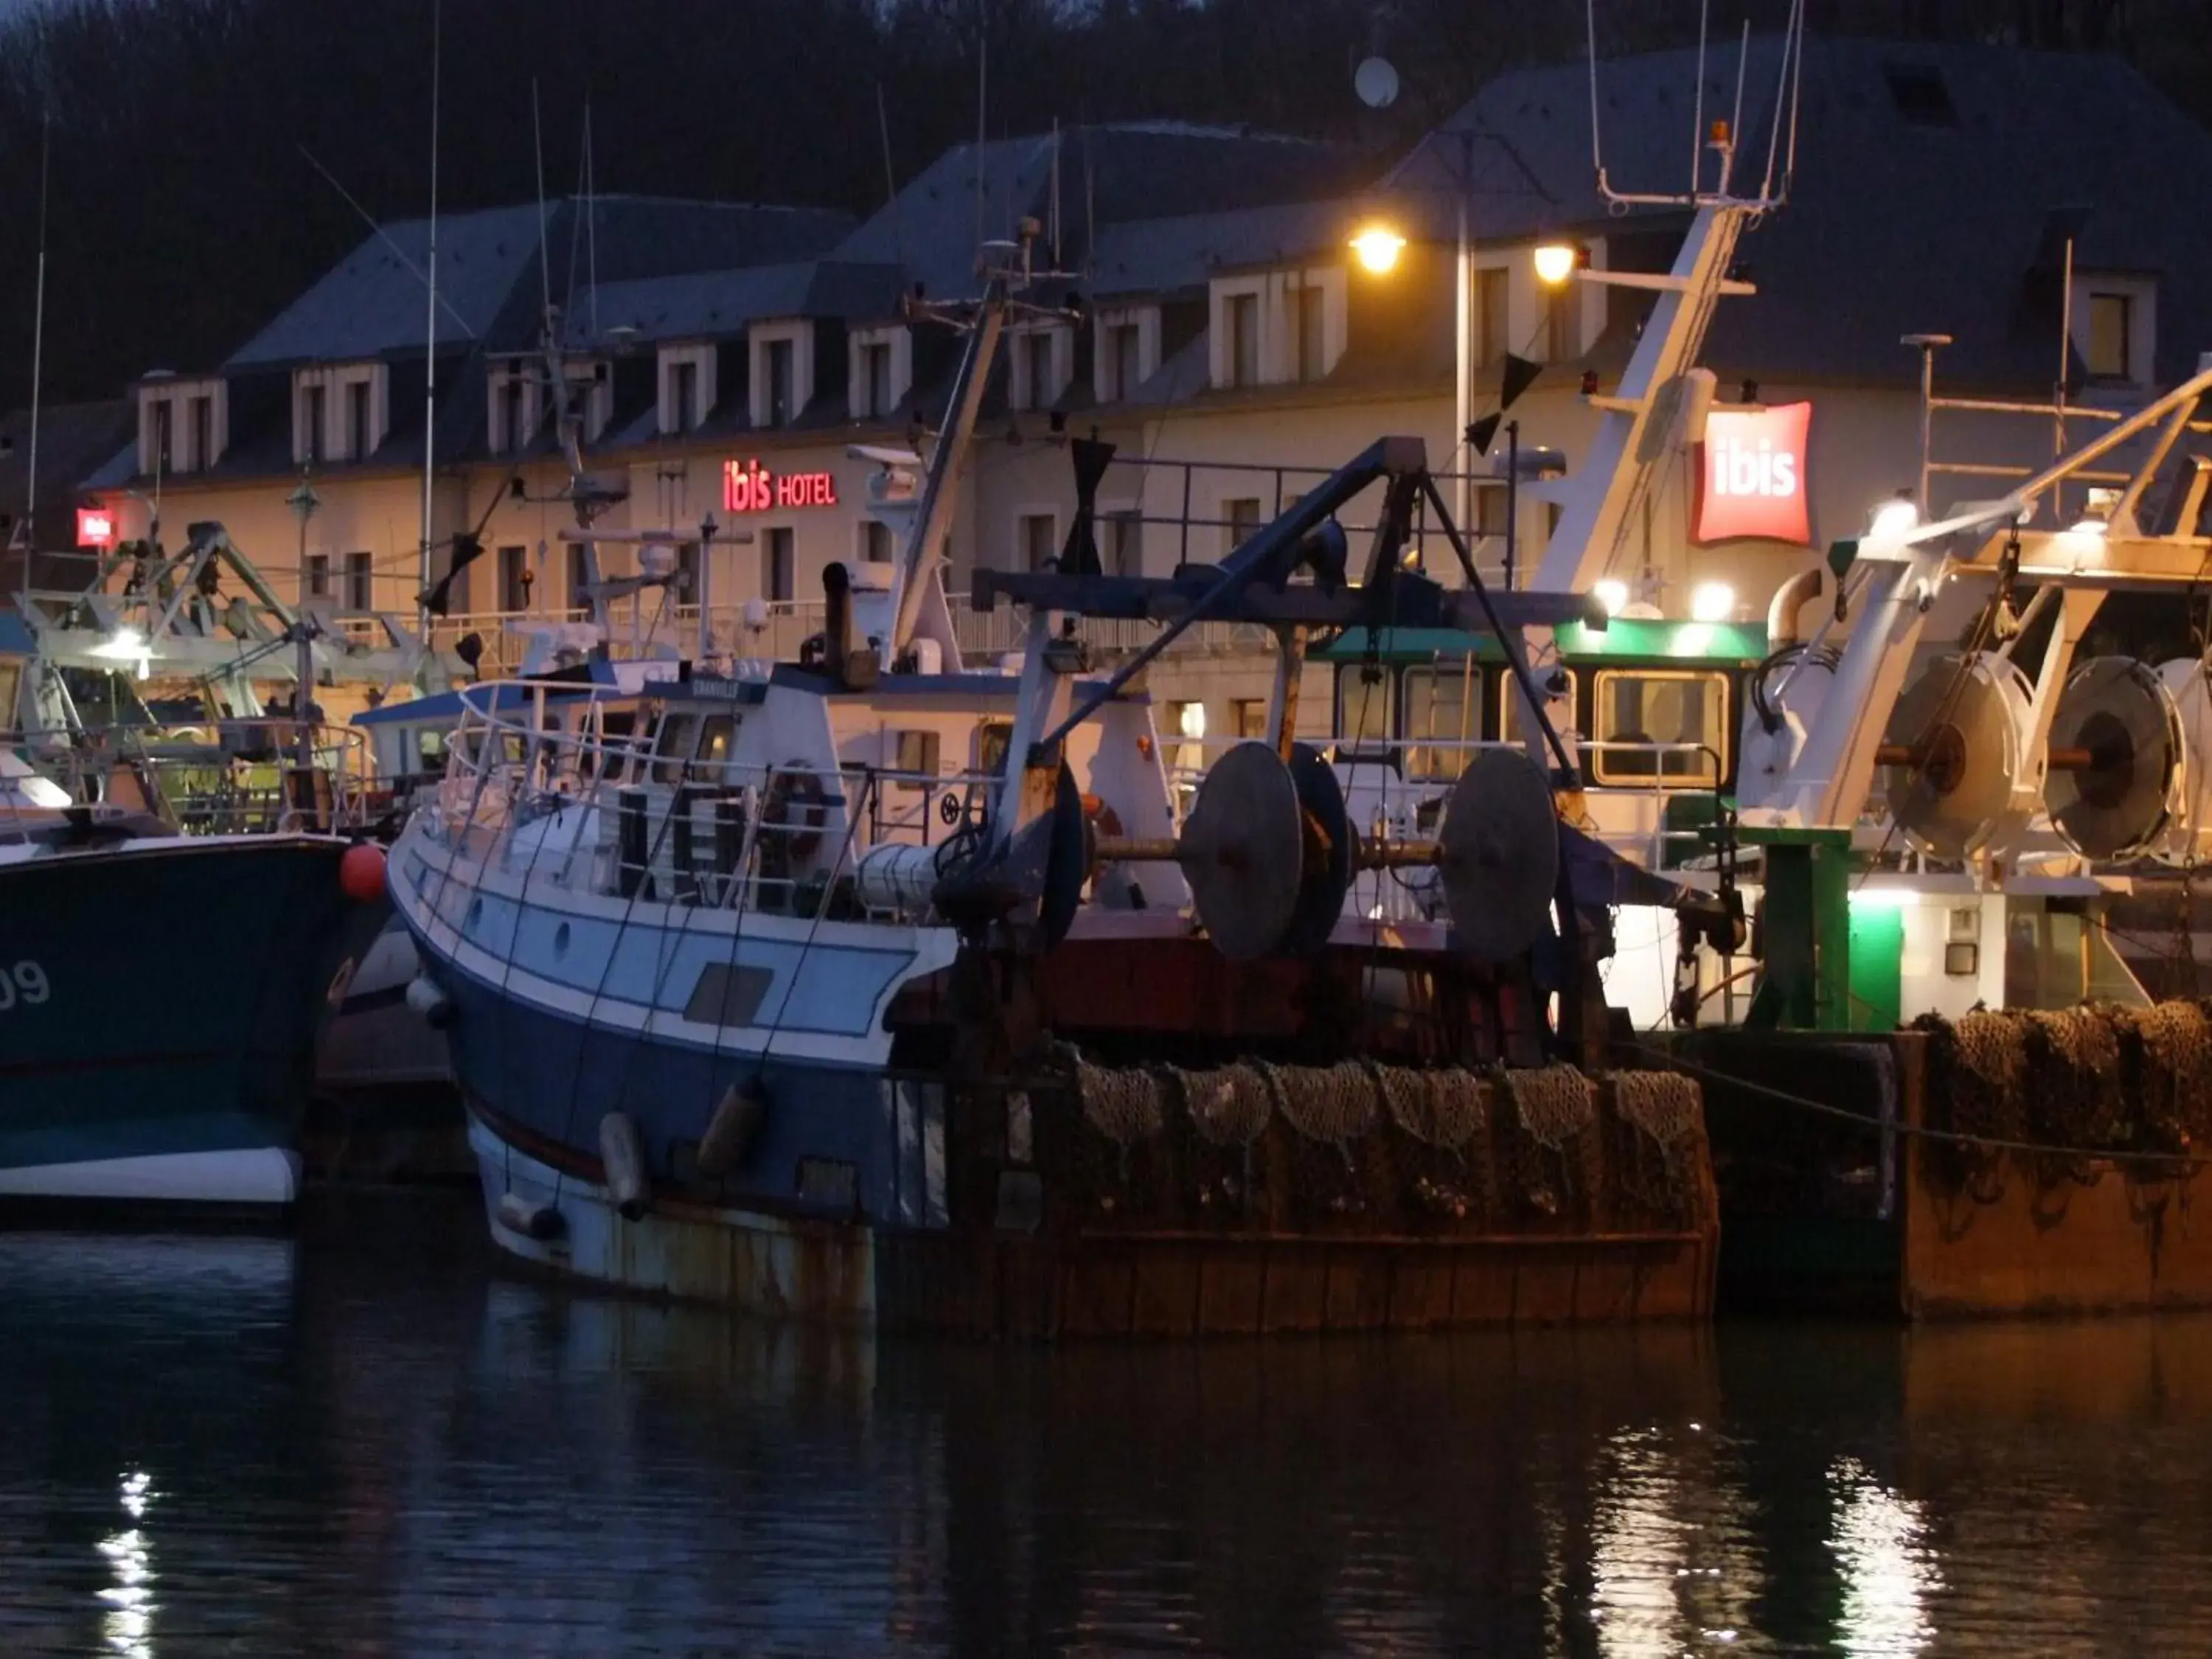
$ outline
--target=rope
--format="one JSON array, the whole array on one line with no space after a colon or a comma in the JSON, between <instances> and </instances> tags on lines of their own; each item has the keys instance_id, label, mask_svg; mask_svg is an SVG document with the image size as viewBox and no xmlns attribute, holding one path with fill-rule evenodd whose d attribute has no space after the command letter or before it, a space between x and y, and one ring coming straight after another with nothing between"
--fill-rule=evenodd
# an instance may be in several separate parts
<instances>
[{"instance_id":1,"label":"rope","mask_svg":"<svg viewBox=\"0 0 2212 1659\"><path fill-rule=\"evenodd\" d=\"M1653 1045L1638 1044L1656 1060L1707 1081L1740 1088L1771 1102L1885 1134L1894 1134L1945 1145L2008 1152L2062 1159L2104 1159L2118 1162L2148 1162L2168 1167L2179 1164L2192 1170L2212 1163L2212 1157L2061 1145L2011 1137L1991 1136L1885 1121L1705 1066Z\"/></svg>"}]
</instances>

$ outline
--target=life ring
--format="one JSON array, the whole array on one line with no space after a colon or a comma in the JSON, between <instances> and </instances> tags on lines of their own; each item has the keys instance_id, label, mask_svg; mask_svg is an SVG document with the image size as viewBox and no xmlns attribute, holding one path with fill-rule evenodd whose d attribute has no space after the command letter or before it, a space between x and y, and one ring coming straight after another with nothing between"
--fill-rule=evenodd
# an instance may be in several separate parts
<instances>
[{"instance_id":1,"label":"life ring","mask_svg":"<svg viewBox=\"0 0 2212 1659\"><path fill-rule=\"evenodd\" d=\"M762 824L777 830L773 840L793 860L811 856L820 846L826 814L826 796L821 780L811 771L799 769L804 763L794 760L787 769L771 773L762 805Z\"/></svg>"}]
</instances>

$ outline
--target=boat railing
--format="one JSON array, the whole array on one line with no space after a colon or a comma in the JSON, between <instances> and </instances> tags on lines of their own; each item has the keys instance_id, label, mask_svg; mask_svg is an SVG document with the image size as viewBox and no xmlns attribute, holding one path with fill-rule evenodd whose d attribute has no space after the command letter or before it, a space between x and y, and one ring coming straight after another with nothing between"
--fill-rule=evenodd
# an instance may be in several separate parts
<instances>
[{"instance_id":1,"label":"boat railing","mask_svg":"<svg viewBox=\"0 0 2212 1659\"><path fill-rule=\"evenodd\" d=\"M660 726L613 733L599 714L617 701L634 710L636 701L610 687L580 695L574 684L511 682L468 689L432 810L436 832L457 851L577 890L690 907L736 909L810 918L915 921L926 915L935 876L980 822L998 775L977 770L949 772L847 762L833 765L739 762L724 755L665 753ZM548 726L540 698L483 695L515 687L562 696L562 730Z\"/></svg>"},{"instance_id":2,"label":"boat railing","mask_svg":"<svg viewBox=\"0 0 2212 1659\"><path fill-rule=\"evenodd\" d=\"M1669 811L1669 803L1680 798L1706 803L1715 802L1723 762L1713 746L1698 741L1574 740L1579 756L1608 763L1607 781L1570 801L1574 826L1623 856L1648 867L1679 866L1709 852L1709 840L1695 811ZM1526 750L1518 739L1384 738L1370 734L1334 734L1307 739L1338 769L1355 826L1364 835L1409 841L1435 835L1452 787L1479 751L1494 750ZM1180 810L1187 813L1209 763L1239 738L1163 738L1170 757L1169 781Z\"/></svg>"},{"instance_id":3,"label":"boat railing","mask_svg":"<svg viewBox=\"0 0 2212 1659\"><path fill-rule=\"evenodd\" d=\"M148 815L186 835L231 835L301 830L337 832L361 827L372 817L374 769L365 734L351 727L272 715L198 720L179 725L31 729L12 735L9 744L76 805Z\"/></svg>"}]
</instances>

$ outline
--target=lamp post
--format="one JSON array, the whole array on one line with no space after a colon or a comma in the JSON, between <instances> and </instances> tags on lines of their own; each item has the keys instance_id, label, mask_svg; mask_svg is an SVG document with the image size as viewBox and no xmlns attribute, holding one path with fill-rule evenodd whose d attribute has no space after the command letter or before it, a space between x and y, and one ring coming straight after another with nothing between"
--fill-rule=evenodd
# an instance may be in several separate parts
<instances>
[{"instance_id":1,"label":"lamp post","mask_svg":"<svg viewBox=\"0 0 2212 1659\"><path fill-rule=\"evenodd\" d=\"M301 787L307 792L307 803L312 805L313 730L311 714L314 673L312 644L315 629L305 608L307 584L307 544L308 523L322 504L304 467L298 488L287 498L287 504L295 512L299 522L299 551L298 569L301 603L295 610L292 638L296 647L295 711L296 753Z\"/></svg>"}]
</instances>

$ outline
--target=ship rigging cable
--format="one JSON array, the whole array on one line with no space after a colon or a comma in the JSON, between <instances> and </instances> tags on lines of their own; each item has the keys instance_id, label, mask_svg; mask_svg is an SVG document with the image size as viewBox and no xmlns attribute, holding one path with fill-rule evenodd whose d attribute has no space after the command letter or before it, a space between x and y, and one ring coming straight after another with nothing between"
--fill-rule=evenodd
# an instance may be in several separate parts
<instances>
[{"instance_id":1,"label":"ship rigging cable","mask_svg":"<svg viewBox=\"0 0 2212 1659\"><path fill-rule=\"evenodd\" d=\"M1891 1134L1971 1149L2002 1152L2058 1159L2146 1164L2196 1170L2212 1164L2212 1156L2179 1152L2070 1146L1982 1134L1883 1120L1775 1087L1745 1077L1703 1066L1658 1045L1638 1042L1635 1045L1656 1064L1680 1070L1705 1081L1741 1089L1768 1100L1817 1115L1856 1125L1881 1134Z\"/></svg>"}]
</instances>

